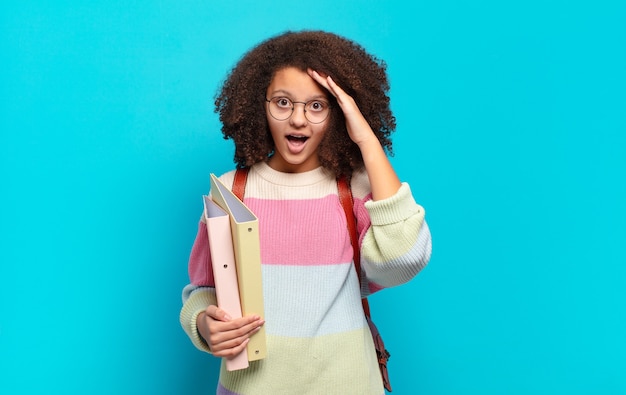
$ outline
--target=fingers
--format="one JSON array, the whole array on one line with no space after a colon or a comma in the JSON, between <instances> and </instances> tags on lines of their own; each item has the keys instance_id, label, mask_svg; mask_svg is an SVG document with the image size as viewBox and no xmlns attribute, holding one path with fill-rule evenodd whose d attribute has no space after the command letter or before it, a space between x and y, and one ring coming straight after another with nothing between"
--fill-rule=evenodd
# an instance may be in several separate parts
<instances>
[{"instance_id":1,"label":"fingers","mask_svg":"<svg viewBox=\"0 0 626 395\"><path fill-rule=\"evenodd\" d=\"M250 338L246 338L242 343L235 347L223 350L217 350L219 351L213 353L215 357L219 357L232 358L234 357L243 351L249 342Z\"/></svg>"},{"instance_id":2,"label":"fingers","mask_svg":"<svg viewBox=\"0 0 626 395\"><path fill-rule=\"evenodd\" d=\"M264 321L258 316L248 316L226 322L211 320L207 323L211 338L215 336L214 340L217 342L239 337L245 336L264 323Z\"/></svg>"},{"instance_id":3,"label":"fingers","mask_svg":"<svg viewBox=\"0 0 626 395\"><path fill-rule=\"evenodd\" d=\"M197 325L200 331L211 351L215 356L222 357L232 357L238 354L244 349L248 342L250 337L259 331L264 323L264 321L259 315L252 315L239 318L233 319L223 310L215 306L209 306L199 318L202 321Z\"/></svg>"},{"instance_id":4,"label":"fingers","mask_svg":"<svg viewBox=\"0 0 626 395\"><path fill-rule=\"evenodd\" d=\"M323 87L329 91L337 100L340 106L346 106L345 110L349 109L354 106L354 102L353 98L346 93L340 86L335 83L331 76L327 75L322 75L317 71L312 69L308 69L308 74L318 83Z\"/></svg>"},{"instance_id":5,"label":"fingers","mask_svg":"<svg viewBox=\"0 0 626 395\"><path fill-rule=\"evenodd\" d=\"M341 95L347 95L343 90L343 89L338 86L330 76L329 75L326 79L330 88L331 92L339 99L340 94Z\"/></svg>"},{"instance_id":6,"label":"fingers","mask_svg":"<svg viewBox=\"0 0 626 395\"><path fill-rule=\"evenodd\" d=\"M225 311L221 309L214 305L209 305L205 311L208 316L216 320L223 321L230 321L231 319L230 315Z\"/></svg>"},{"instance_id":7,"label":"fingers","mask_svg":"<svg viewBox=\"0 0 626 395\"><path fill-rule=\"evenodd\" d=\"M308 74L318 83L330 92L334 96L339 99L338 94L343 92L333 80L330 76L326 75L323 76L318 72L316 70L308 69Z\"/></svg>"},{"instance_id":8,"label":"fingers","mask_svg":"<svg viewBox=\"0 0 626 395\"><path fill-rule=\"evenodd\" d=\"M314 80L333 95L336 99L338 104L346 119L346 126L349 136L357 145L365 141L370 139L374 136L373 131L361 112L353 97L348 94L338 85L334 81L331 76L323 75L312 69L308 69L307 72Z\"/></svg>"},{"instance_id":9,"label":"fingers","mask_svg":"<svg viewBox=\"0 0 626 395\"><path fill-rule=\"evenodd\" d=\"M324 88L328 90L334 95L336 94L331 90L330 85L328 80L330 76L323 76L318 72L315 70L311 69L307 69L308 74L319 84L323 86Z\"/></svg>"},{"instance_id":10,"label":"fingers","mask_svg":"<svg viewBox=\"0 0 626 395\"><path fill-rule=\"evenodd\" d=\"M215 356L222 357L232 357L236 355L244 349L248 343L251 336L257 333L261 328L261 326L250 325L228 333L216 333L211 335L207 343L211 344L210 349ZM237 334L240 335L232 338L229 337Z\"/></svg>"},{"instance_id":11,"label":"fingers","mask_svg":"<svg viewBox=\"0 0 626 395\"><path fill-rule=\"evenodd\" d=\"M327 75L322 76L319 72L308 67L307 72L312 78L318 82L318 83L323 84L327 76Z\"/></svg>"}]
</instances>

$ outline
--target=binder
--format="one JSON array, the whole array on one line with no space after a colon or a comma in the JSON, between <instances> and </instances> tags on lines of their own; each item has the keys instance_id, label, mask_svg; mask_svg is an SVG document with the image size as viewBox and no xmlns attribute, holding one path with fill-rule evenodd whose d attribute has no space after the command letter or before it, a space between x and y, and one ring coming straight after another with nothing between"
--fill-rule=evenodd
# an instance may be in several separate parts
<instances>
[{"instance_id":1,"label":"binder","mask_svg":"<svg viewBox=\"0 0 626 395\"><path fill-rule=\"evenodd\" d=\"M204 214L207 230L208 239L218 307L224 310L233 318L241 318L242 314L238 286L234 253L229 215L207 196L203 196L204 206ZM244 369L249 366L247 352L243 351L231 358L225 358L226 369L230 371Z\"/></svg>"},{"instance_id":2,"label":"binder","mask_svg":"<svg viewBox=\"0 0 626 395\"><path fill-rule=\"evenodd\" d=\"M242 311L243 315L255 314L264 317L264 312L260 244L258 220L255 214L224 185L215 175L211 173L211 192L213 201L229 214L231 230ZM247 346L248 360L253 361L265 358L267 353L265 327L261 326L260 330L251 337Z\"/></svg>"}]
</instances>

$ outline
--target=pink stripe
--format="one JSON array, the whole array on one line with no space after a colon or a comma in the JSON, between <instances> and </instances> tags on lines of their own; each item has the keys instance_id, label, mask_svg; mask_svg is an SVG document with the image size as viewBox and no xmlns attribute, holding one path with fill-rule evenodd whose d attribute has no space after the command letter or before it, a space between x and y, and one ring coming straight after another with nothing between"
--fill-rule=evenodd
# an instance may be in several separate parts
<instances>
[{"instance_id":1,"label":"pink stripe","mask_svg":"<svg viewBox=\"0 0 626 395\"><path fill-rule=\"evenodd\" d=\"M246 204L259 218L262 264L304 265L325 265L340 264L352 261L352 250L347 229L345 215L336 195L331 195L319 199L297 200L275 200L245 199Z\"/></svg>"},{"instance_id":2,"label":"pink stripe","mask_svg":"<svg viewBox=\"0 0 626 395\"><path fill-rule=\"evenodd\" d=\"M191 283L197 286L214 286L214 281L210 255L206 225L200 221L198 227L198 232L191 251L189 260L188 269L190 280Z\"/></svg>"}]
</instances>

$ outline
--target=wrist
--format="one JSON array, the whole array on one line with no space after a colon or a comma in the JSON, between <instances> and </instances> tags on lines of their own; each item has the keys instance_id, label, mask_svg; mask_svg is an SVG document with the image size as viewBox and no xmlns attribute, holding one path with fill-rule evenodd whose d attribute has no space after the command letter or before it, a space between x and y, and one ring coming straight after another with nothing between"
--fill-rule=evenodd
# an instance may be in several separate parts
<instances>
[{"instance_id":1,"label":"wrist","mask_svg":"<svg viewBox=\"0 0 626 395\"><path fill-rule=\"evenodd\" d=\"M205 317L206 313L203 311L197 315L196 320L196 331L198 335L199 340L204 343L207 347L209 347L208 343L202 333L204 329Z\"/></svg>"}]
</instances>

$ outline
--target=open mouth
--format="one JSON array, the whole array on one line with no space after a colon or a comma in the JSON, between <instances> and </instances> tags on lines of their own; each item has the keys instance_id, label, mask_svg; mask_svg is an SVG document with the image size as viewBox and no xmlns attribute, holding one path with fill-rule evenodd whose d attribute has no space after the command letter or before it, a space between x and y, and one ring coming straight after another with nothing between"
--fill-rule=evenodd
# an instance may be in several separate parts
<instances>
[{"instance_id":1,"label":"open mouth","mask_svg":"<svg viewBox=\"0 0 626 395\"><path fill-rule=\"evenodd\" d=\"M300 154L304 150L307 141L309 137L301 135L286 135L287 142L287 146L292 155L296 155Z\"/></svg>"},{"instance_id":2,"label":"open mouth","mask_svg":"<svg viewBox=\"0 0 626 395\"><path fill-rule=\"evenodd\" d=\"M306 142L307 139L308 141L308 137L304 136L292 135L288 135L287 138L290 142L297 143L301 143L299 144Z\"/></svg>"}]
</instances>

